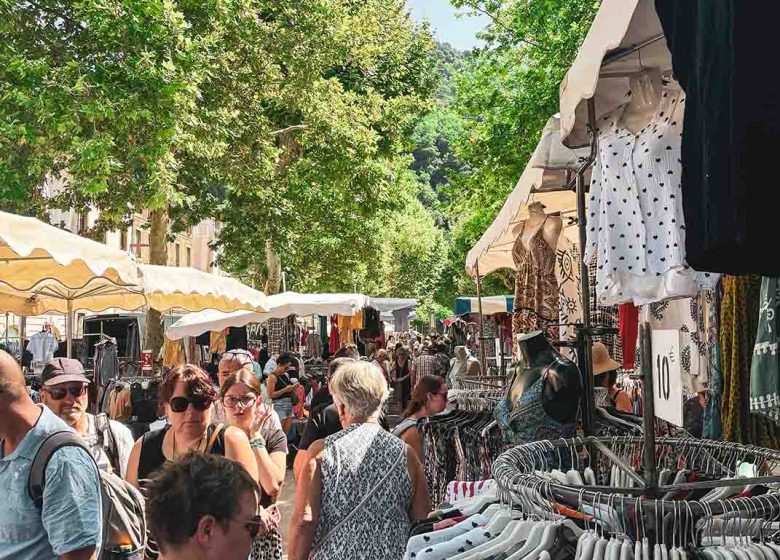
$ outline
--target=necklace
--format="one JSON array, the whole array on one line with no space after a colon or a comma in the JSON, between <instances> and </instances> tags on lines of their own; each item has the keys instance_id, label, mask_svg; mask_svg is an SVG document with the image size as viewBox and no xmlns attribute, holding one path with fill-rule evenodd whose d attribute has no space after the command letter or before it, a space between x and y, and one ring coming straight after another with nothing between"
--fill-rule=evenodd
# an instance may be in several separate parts
<instances>
[{"instance_id":1,"label":"necklace","mask_svg":"<svg viewBox=\"0 0 780 560\"><path fill-rule=\"evenodd\" d=\"M177 456L176 451L176 439L175 435L176 433L175 429L172 429L172 460L176 460ZM201 435L198 441L198 444L194 451L197 452L201 452L200 448L204 441L204 435Z\"/></svg>"}]
</instances>

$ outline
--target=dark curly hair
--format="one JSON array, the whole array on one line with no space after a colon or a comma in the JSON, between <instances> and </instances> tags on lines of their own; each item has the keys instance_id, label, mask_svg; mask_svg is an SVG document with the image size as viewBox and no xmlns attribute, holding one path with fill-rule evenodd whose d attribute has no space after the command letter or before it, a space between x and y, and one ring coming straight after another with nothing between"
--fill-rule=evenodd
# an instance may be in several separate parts
<instances>
[{"instance_id":1,"label":"dark curly hair","mask_svg":"<svg viewBox=\"0 0 780 560\"><path fill-rule=\"evenodd\" d=\"M161 552L165 552L168 545L181 545L194 535L201 518L210 514L226 531L230 520L238 514L240 499L247 493L260 494L257 484L241 464L220 456L190 452L179 460L166 462L153 476L146 489L146 518L152 537L157 543Z\"/></svg>"}]
</instances>

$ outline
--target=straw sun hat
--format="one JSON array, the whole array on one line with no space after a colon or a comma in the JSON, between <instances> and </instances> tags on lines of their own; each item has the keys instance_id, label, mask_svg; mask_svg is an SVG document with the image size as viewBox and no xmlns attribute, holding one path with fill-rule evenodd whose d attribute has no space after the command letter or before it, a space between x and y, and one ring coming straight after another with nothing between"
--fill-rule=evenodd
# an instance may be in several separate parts
<instances>
[{"instance_id":1,"label":"straw sun hat","mask_svg":"<svg viewBox=\"0 0 780 560\"><path fill-rule=\"evenodd\" d=\"M594 376L623 368L621 364L611 358L606 346L603 343L597 342L592 345L592 370Z\"/></svg>"}]
</instances>

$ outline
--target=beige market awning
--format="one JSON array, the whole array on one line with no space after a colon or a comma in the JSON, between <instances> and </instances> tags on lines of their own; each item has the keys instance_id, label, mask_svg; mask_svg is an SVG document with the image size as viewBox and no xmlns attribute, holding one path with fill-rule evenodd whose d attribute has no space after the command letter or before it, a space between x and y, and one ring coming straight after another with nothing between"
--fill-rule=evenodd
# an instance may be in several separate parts
<instances>
[{"instance_id":1,"label":"beige market awning","mask_svg":"<svg viewBox=\"0 0 780 560\"><path fill-rule=\"evenodd\" d=\"M173 310L186 311L199 311L210 309L224 312L243 311L263 312L269 310L265 294L246 285L231 277L212 274L188 267L173 267L149 265L139 265L142 289L149 306L161 312ZM120 308L133 309L122 305L113 305Z\"/></svg>"},{"instance_id":2,"label":"beige market awning","mask_svg":"<svg viewBox=\"0 0 780 560\"><path fill-rule=\"evenodd\" d=\"M603 0L592 25L572 65L560 86L561 138L566 146L579 147L589 145L587 99L594 98L597 120L615 109L627 100L628 76L647 68L660 68L663 73L672 69L671 58L653 0Z\"/></svg>"},{"instance_id":3,"label":"beige market awning","mask_svg":"<svg viewBox=\"0 0 780 560\"><path fill-rule=\"evenodd\" d=\"M526 168L494 221L467 255L466 262L466 272L472 276L476 275L477 262L482 276L501 268L514 268L512 248L523 223L528 217L528 206L534 202L540 202L545 205L547 214L559 212L564 216L576 217L576 195L572 190L560 191L574 179L581 159L587 156L587 150L571 150L561 144L559 119L557 115L550 118L545 126L539 143ZM576 228L568 228L564 231L566 236L576 236Z\"/></svg>"},{"instance_id":4,"label":"beige market awning","mask_svg":"<svg viewBox=\"0 0 780 560\"><path fill-rule=\"evenodd\" d=\"M126 252L60 229L34 218L0 212L0 283L18 290L27 291L48 283L56 283L73 291L84 289L98 278L108 284L116 286L132 286L138 283L137 265L133 258Z\"/></svg>"}]
</instances>

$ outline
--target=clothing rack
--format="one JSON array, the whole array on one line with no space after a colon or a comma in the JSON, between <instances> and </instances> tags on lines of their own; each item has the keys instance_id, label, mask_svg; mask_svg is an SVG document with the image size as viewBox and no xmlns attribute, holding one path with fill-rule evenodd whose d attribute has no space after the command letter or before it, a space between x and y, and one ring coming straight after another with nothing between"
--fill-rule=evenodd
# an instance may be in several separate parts
<instances>
[{"instance_id":1,"label":"clothing rack","mask_svg":"<svg viewBox=\"0 0 780 560\"><path fill-rule=\"evenodd\" d=\"M609 504L629 504L641 515L655 540L660 540L655 521L670 513L678 514L682 508L695 520L707 516L736 513L763 516L780 514L780 496L775 489L780 477L772 474L780 467L780 452L755 446L689 438L660 438L654 440L653 455L657 465L669 469L679 469L679 465L718 477L713 480L648 485L646 478L639 475L631 464L640 467L639 450L647 448L647 437L622 437L600 438L589 437L563 440L533 442L515 447L503 453L493 464L493 475L505 500L528 496L530 491L537 492L545 499L576 509L585 505L595 508ZM626 476L622 479L631 481L631 485L618 487L600 485L576 486L548 479L540 474L553 468L563 470L581 462L581 454L594 447ZM771 490L767 494L747 497L684 501L664 499L664 495L715 489L746 488L755 485L767 486ZM748 462L753 466L757 476L735 478L739 466ZM598 469L600 465L588 451L588 467ZM570 459L571 463L566 465L564 459Z\"/></svg>"}]
</instances>

